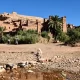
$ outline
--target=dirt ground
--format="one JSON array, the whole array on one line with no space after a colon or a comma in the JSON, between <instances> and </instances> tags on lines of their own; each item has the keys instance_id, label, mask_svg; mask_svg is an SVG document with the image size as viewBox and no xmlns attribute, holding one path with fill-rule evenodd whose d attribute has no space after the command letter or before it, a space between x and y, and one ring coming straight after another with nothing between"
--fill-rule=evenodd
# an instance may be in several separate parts
<instances>
[{"instance_id":1,"label":"dirt ground","mask_svg":"<svg viewBox=\"0 0 80 80\"><path fill-rule=\"evenodd\" d=\"M54 55L65 55L69 57L74 56L72 57L77 57L75 56L80 57L80 53L79 55L80 51L80 47L73 47L61 45L60 43L54 43L44 44L38 43L36 44L27 44L23 45L25 44L21 45L12 45L4 44L0 44L0 52L4 52L2 53L7 52L29 52L33 51L36 52L38 48L42 48L41 49L43 53L43 56L48 58L53 56Z\"/></svg>"},{"instance_id":2,"label":"dirt ground","mask_svg":"<svg viewBox=\"0 0 80 80\"><path fill-rule=\"evenodd\" d=\"M38 44L27 44L23 45L25 44L21 45L12 45L4 44L0 44L0 63L5 63L9 62L14 63L20 62L21 61L32 60L34 59L30 59L33 57L31 53L31 52L35 52L36 53L38 48L42 48L41 49L43 53L42 54L43 57L48 59L53 57L54 56L67 56L65 57L69 59L72 58L79 58L80 60L80 47L75 47L65 46L60 43L54 43L50 44L52 43L46 44L36 43ZM70 73L70 75L68 75L69 77L71 76L71 77L71 78L76 77L74 79L75 80L80 80L80 77L79 79L75 79L77 77L73 76L72 77ZM9 80L8 78L7 80ZM23 80L22 78L21 80ZM72 80L73 80L73 79L70 79ZM80 70L80 67L79 68Z\"/></svg>"},{"instance_id":3,"label":"dirt ground","mask_svg":"<svg viewBox=\"0 0 80 80\"><path fill-rule=\"evenodd\" d=\"M57 55L60 56L66 56L68 58L73 58L77 57L80 58L80 47L75 47L65 46L60 43L54 43L44 44L39 43L35 44L27 44L23 45L25 44L21 45L12 45L4 44L0 44L0 62L3 63L1 62L6 62L10 61L11 62L15 60L16 61L28 60L26 59L29 58L30 60L31 56L31 55L28 54L31 52L35 52L36 53L38 48L41 48L42 52L42 55L43 57L49 59L47 58L52 58L52 57Z\"/></svg>"}]
</instances>

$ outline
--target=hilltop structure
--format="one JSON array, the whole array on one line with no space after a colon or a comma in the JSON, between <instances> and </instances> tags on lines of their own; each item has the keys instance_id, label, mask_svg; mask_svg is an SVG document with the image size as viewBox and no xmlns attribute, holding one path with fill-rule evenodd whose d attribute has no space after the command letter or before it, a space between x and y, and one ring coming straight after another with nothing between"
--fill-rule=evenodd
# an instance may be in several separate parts
<instances>
[{"instance_id":1,"label":"hilltop structure","mask_svg":"<svg viewBox=\"0 0 80 80\"><path fill-rule=\"evenodd\" d=\"M10 13L6 13L0 14L0 25L1 27L5 27L6 28L5 32L14 32L19 29L27 30L29 29L38 30L36 31L41 32L41 28L43 27L44 19L46 21L49 19L45 19L40 17L28 16L20 15L15 12L11 13L10 15ZM62 23L62 28L63 32L67 32L67 28L66 17L64 17L66 16L62 17L63 22ZM71 24L70 27L72 28Z\"/></svg>"}]
</instances>

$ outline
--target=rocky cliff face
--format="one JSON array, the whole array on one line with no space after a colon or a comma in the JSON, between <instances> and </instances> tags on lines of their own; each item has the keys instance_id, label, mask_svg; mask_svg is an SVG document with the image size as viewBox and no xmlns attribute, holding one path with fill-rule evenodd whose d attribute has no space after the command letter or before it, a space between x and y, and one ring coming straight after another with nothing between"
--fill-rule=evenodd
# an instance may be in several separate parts
<instances>
[{"instance_id":1,"label":"rocky cliff face","mask_svg":"<svg viewBox=\"0 0 80 80\"><path fill-rule=\"evenodd\" d=\"M43 18L31 16L28 16L20 15L15 12L12 13L10 14L11 13L6 13L0 14L0 25L1 27L5 27L6 29L5 33L6 32L13 31L14 30L20 27L20 26L24 29L37 29L38 26L38 28L39 32L42 26L43 20ZM38 21L38 25L37 23Z\"/></svg>"}]
</instances>

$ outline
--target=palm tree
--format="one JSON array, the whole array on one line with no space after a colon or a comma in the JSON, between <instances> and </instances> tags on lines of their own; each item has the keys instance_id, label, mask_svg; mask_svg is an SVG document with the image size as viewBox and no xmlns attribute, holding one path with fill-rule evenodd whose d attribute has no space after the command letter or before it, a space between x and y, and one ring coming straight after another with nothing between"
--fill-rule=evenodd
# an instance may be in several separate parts
<instances>
[{"instance_id":1,"label":"palm tree","mask_svg":"<svg viewBox=\"0 0 80 80\"><path fill-rule=\"evenodd\" d=\"M63 19L59 18L59 16L55 15L56 16L51 16L49 20L49 24L48 22L49 28L48 26L49 31L51 31L54 35L54 39L57 40L57 36L60 31L61 31L61 26L62 20Z\"/></svg>"},{"instance_id":2,"label":"palm tree","mask_svg":"<svg viewBox=\"0 0 80 80\"><path fill-rule=\"evenodd\" d=\"M7 28L1 27L0 28L0 33L1 39L3 37L3 33L6 29Z\"/></svg>"},{"instance_id":3,"label":"palm tree","mask_svg":"<svg viewBox=\"0 0 80 80\"><path fill-rule=\"evenodd\" d=\"M0 27L0 28L0 39L2 43L3 32L7 29L6 28L2 27Z\"/></svg>"}]
</instances>

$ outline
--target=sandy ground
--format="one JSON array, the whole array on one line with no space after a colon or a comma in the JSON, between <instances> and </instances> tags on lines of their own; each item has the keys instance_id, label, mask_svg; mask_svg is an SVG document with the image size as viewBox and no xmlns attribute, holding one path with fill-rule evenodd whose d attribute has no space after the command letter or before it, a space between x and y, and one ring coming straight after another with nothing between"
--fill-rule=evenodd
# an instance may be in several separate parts
<instances>
[{"instance_id":1,"label":"sandy ground","mask_svg":"<svg viewBox=\"0 0 80 80\"><path fill-rule=\"evenodd\" d=\"M48 59L49 58L53 58L55 56L64 56L69 59L72 58L78 58L79 60L75 61L75 59L73 63L72 64L73 59L70 64L70 62L66 62L64 59L65 62L61 61L56 62L56 64L53 60L53 65L51 66L55 68L55 64L57 69L58 67L62 69L76 71L80 70L80 52L80 47L71 47L62 45L58 43L52 43L54 44L48 43L50 44L46 44L36 43L38 44L33 44L19 45L12 45L4 44L0 44L0 63L8 63L6 62L16 63L22 61L30 60L34 60L34 57L32 53L31 55L31 52L35 52L36 53L38 48L42 48L41 49L43 53L43 57ZM71 77L73 78L69 80L74 80L72 79L76 80L80 80L80 76L79 79L77 79L78 77L78 74L77 77L76 77L72 75L72 77L70 74L70 78ZM69 75L67 76L69 77ZM31 78L29 79L31 80ZM21 80L23 80L22 78Z\"/></svg>"},{"instance_id":2,"label":"sandy ground","mask_svg":"<svg viewBox=\"0 0 80 80\"><path fill-rule=\"evenodd\" d=\"M42 52L42 57L48 59L52 59L53 62L51 64L47 64L45 65L50 65L50 67L55 68L63 69L67 70L76 71L80 71L80 47L73 47L61 45L60 43L52 43L46 44L36 43L38 44L33 44L13 45L4 44L0 44L0 61L1 65L3 63L16 63L24 61L28 61L32 60L30 61L35 61L36 59L34 54L30 52L32 52L37 53L37 49L40 48L41 48L41 49L43 53ZM58 56L57 58L55 57Z\"/></svg>"},{"instance_id":3,"label":"sandy ground","mask_svg":"<svg viewBox=\"0 0 80 80\"><path fill-rule=\"evenodd\" d=\"M10 61L8 60L13 61L13 57L14 58L16 62L17 61L20 60L18 61L23 60L28 60L26 59L31 57L32 56L28 54L31 52L35 52L36 53L38 48L42 48L41 49L43 53L43 57L49 59L47 58L51 58L56 55L65 56L68 58L73 58L77 57L80 58L80 47L71 47L58 44L60 43L56 43L50 44L52 43L46 44L36 43L38 44L33 44L19 45L12 45L4 44L0 44L0 62L5 62L7 61L5 60Z\"/></svg>"}]
</instances>

